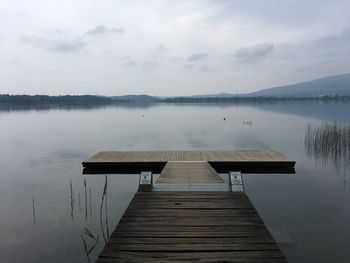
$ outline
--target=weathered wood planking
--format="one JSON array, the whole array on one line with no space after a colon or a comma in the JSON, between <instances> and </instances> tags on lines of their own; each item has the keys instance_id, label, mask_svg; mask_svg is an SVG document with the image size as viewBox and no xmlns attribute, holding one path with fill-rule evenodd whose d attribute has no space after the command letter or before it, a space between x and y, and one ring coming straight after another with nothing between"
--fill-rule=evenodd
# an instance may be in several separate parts
<instances>
[{"instance_id":1,"label":"weathered wood planking","mask_svg":"<svg viewBox=\"0 0 350 263\"><path fill-rule=\"evenodd\" d=\"M204 184L213 183L223 183L223 180L207 162L203 161L194 161L196 162L188 161L185 162L181 161L169 161L165 166L160 175L156 183L177 184L187 184L200 183Z\"/></svg>"},{"instance_id":2,"label":"weathered wood planking","mask_svg":"<svg viewBox=\"0 0 350 263\"><path fill-rule=\"evenodd\" d=\"M178 161L182 162L191 161L202 161L207 162L218 172L227 172L230 170L239 170L246 173L251 172L263 173L265 172L272 173L274 172L293 173L295 162L287 159L284 155L276 151L268 150L233 150L231 151L129 151L107 152L100 152L90 158L82 163L84 168L84 173L138 173L141 171L149 170L155 173L160 173L168 161Z\"/></svg>"},{"instance_id":3,"label":"weathered wood planking","mask_svg":"<svg viewBox=\"0 0 350 263\"><path fill-rule=\"evenodd\" d=\"M179 161L198 161L217 162L238 161L242 162L249 161L288 161L288 159L279 152L270 150L233 150L229 151L130 151L100 152L95 155L84 162L84 164L95 163L104 163L127 162L156 162Z\"/></svg>"},{"instance_id":4,"label":"weathered wood planking","mask_svg":"<svg viewBox=\"0 0 350 263\"><path fill-rule=\"evenodd\" d=\"M216 262L220 261L241 262L287 262L245 193L219 192L138 192L134 197L96 262L162 262L185 261Z\"/></svg>"}]
</instances>

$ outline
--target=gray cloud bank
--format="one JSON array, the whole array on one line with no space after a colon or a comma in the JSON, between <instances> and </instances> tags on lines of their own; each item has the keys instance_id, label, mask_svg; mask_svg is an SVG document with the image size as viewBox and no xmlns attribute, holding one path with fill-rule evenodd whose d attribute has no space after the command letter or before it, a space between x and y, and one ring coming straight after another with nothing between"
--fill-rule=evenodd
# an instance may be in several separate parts
<instances>
[{"instance_id":1,"label":"gray cloud bank","mask_svg":"<svg viewBox=\"0 0 350 263\"><path fill-rule=\"evenodd\" d=\"M111 34L109 33L123 34L125 33L125 29L121 28L117 28L113 27L114 28L109 29L105 26L103 25L99 25L94 28L90 30L89 30L84 34L87 35L91 35L93 36L98 35Z\"/></svg>"},{"instance_id":2,"label":"gray cloud bank","mask_svg":"<svg viewBox=\"0 0 350 263\"><path fill-rule=\"evenodd\" d=\"M273 52L274 46L273 44L269 43L265 43L263 44L259 44L252 47L242 47L237 50L234 55L237 58L241 60L252 62L264 57Z\"/></svg>"},{"instance_id":3,"label":"gray cloud bank","mask_svg":"<svg viewBox=\"0 0 350 263\"><path fill-rule=\"evenodd\" d=\"M272 1L186 0L172 1L168 0L147 2L139 0L131 1L106 0L101 2L77 0L69 3L58 1L51 2L34 0L29 3L18 0L3 0L0 16L0 62L2 70L0 74L0 93L27 94L91 94L112 95L146 93L153 95L183 95L216 93L220 92L239 93L304 81L325 76L350 72L350 18L348 14L350 2L343 0L304 1L300 0Z\"/></svg>"},{"instance_id":4,"label":"gray cloud bank","mask_svg":"<svg viewBox=\"0 0 350 263\"><path fill-rule=\"evenodd\" d=\"M83 36L94 36L110 34L124 34L125 30L122 28L116 28L114 27L110 29L103 25L99 25L94 28L89 30L84 34L82 36L69 38L62 38L62 37L54 39L50 39L43 37L37 37L25 35L20 38L20 41L25 44L30 44L40 48L44 48L48 51L57 52L73 52L78 51L86 47L89 43ZM61 35L63 31L55 29L57 30L53 31Z\"/></svg>"},{"instance_id":5,"label":"gray cloud bank","mask_svg":"<svg viewBox=\"0 0 350 263\"><path fill-rule=\"evenodd\" d=\"M52 40L43 38L39 38L28 36L22 36L20 39L21 42L25 44L30 44L40 48L43 48L49 51L58 52L71 52L78 51L82 49L86 46L87 43L86 43L81 40L77 39L58 39Z\"/></svg>"},{"instance_id":6,"label":"gray cloud bank","mask_svg":"<svg viewBox=\"0 0 350 263\"><path fill-rule=\"evenodd\" d=\"M187 61L191 62L196 61L202 60L208 57L208 54L203 52L204 53L195 53L190 55L187 59Z\"/></svg>"}]
</instances>

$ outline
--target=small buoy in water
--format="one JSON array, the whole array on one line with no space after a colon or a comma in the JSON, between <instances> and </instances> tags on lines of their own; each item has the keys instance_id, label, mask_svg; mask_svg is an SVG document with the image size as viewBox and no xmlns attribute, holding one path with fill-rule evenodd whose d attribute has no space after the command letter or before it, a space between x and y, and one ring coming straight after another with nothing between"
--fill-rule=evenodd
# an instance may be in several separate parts
<instances>
[{"instance_id":1,"label":"small buoy in water","mask_svg":"<svg viewBox=\"0 0 350 263\"><path fill-rule=\"evenodd\" d=\"M226 121L226 118L223 118L224 121Z\"/></svg>"}]
</instances>

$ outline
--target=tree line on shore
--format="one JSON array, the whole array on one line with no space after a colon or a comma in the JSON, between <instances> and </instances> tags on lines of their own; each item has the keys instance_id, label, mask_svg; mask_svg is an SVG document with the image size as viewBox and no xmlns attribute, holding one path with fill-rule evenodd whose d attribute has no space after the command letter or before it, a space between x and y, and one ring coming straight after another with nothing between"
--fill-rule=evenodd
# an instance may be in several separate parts
<instances>
[{"instance_id":1,"label":"tree line on shore","mask_svg":"<svg viewBox=\"0 0 350 263\"><path fill-rule=\"evenodd\" d=\"M329 96L307 97L272 97L274 96L266 97L262 96L256 97L245 96L223 97L176 97L160 98L152 97L152 100L144 100L130 98L126 100L124 96L118 97L97 96L93 95L68 95L60 96L38 95L18 95L0 94L0 104L5 105L40 105L63 104L107 104L130 103L225 103L248 102L260 102L295 101L322 100L320 101L350 101L350 96Z\"/></svg>"}]
</instances>

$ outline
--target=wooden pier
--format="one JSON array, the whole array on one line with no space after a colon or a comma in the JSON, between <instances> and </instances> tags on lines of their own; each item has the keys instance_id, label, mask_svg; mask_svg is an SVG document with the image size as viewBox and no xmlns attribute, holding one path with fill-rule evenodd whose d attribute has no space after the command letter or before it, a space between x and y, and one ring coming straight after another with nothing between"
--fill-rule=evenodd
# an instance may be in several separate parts
<instances>
[{"instance_id":1,"label":"wooden pier","mask_svg":"<svg viewBox=\"0 0 350 263\"><path fill-rule=\"evenodd\" d=\"M118 262L173 262L178 261L187 262L191 261L200 262L243 262L247 263L280 262L287 262L250 201L244 193L222 192L137 192L134 197L97 261L101 263Z\"/></svg>"},{"instance_id":2,"label":"wooden pier","mask_svg":"<svg viewBox=\"0 0 350 263\"><path fill-rule=\"evenodd\" d=\"M287 262L275 241L245 193L242 180L236 180L239 173L232 173L229 181L232 185L223 187L224 181L217 172L224 170L226 174L230 169L239 168L244 171L273 172L282 172L291 173L294 167L295 162L289 160L279 153L274 151L176 151L171 152L102 152L83 162L84 168L94 172L103 171L107 168L115 172L147 170L160 174L154 186L150 171L140 175L140 191L146 189L151 192L137 192L128 207L97 260L101 263L120 262L173 262L177 261L188 262L242 262L246 263ZM181 191L177 190L185 185L190 190ZM234 180L238 183L237 187L232 187ZM210 189L197 191L202 187Z\"/></svg>"},{"instance_id":3,"label":"wooden pier","mask_svg":"<svg viewBox=\"0 0 350 263\"><path fill-rule=\"evenodd\" d=\"M172 161L201 161L208 162L211 166L217 172L225 173L230 170L238 170L247 173L294 173L295 161L290 160L280 153L276 151L268 150L245 150L217 151L136 151L100 152L90 158L82 163L84 168L83 172L86 174L109 173L139 173L142 171L150 170L154 173L160 173L163 169L167 162Z\"/></svg>"},{"instance_id":4,"label":"wooden pier","mask_svg":"<svg viewBox=\"0 0 350 263\"><path fill-rule=\"evenodd\" d=\"M223 179L216 173L214 169L210 166L208 162L201 162L203 161L195 162L177 162L171 161L166 164L161 173L159 179L158 177L157 183L164 184L164 183L171 184L187 184L200 183L204 184L223 183Z\"/></svg>"}]
</instances>

